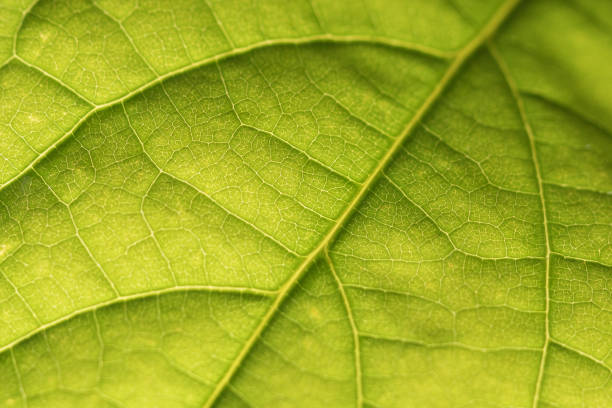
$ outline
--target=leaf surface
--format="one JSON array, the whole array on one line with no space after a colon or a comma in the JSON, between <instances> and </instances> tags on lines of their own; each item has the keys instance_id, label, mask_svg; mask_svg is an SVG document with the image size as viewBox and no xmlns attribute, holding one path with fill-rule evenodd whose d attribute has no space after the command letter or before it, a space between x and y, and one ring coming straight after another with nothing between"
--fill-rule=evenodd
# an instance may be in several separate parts
<instances>
[{"instance_id":1,"label":"leaf surface","mask_svg":"<svg viewBox=\"0 0 612 408\"><path fill-rule=\"evenodd\" d=\"M612 5L598 0L467 1L290 1L175 1L171 2L2 0L0 4L0 285L0 406L13 407L609 407L612 401L612 83Z\"/></svg>"}]
</instances>

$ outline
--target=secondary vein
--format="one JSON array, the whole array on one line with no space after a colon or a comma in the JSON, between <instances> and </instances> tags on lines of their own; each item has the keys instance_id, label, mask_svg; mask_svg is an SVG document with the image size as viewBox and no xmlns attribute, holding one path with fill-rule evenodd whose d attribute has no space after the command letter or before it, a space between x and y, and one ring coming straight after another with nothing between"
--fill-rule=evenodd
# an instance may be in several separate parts
<instances>
[{"instance_id":1,"label":"secondary vein","mask_svg":"<svg viewBox=\"0 0 612 408\"><path fill-rule=\"evenodd\" d=\"M62 86L91 107L75 124L75 125L44 150L21 171L10 179L0 184L0 192L31 169L68 138L88 119L96 113L104 109L124 102L152 87L174 77L192 70L201 67L233 57L245 54L255 50L273 46L300 45L319 43L344 44L368 44L391 47L419 53L435 58L448 59L457 54L453 52L447 52L424 46L384 37L352 35L341 36L330 34L323 34L297 38L283 38L261 41L242 47L236 48L211 56L158 76L122 96L100 104L95 103L66 84L60 79L45 71L16 54L0 66L0 69L13 60L17 61L33 69Z\"/></svg>"},{"instance_id":2,"label":"secondary vein","mask_svg":"<svg viewBox=\"0 0 612 408\"><path fill-rule=\"evenodd\" d=\"M518 108L525 131L528 137L532 160L537 181L543 220L545 239L545 248L546 252L545 259L545 343L543 348L538 372L538 376L532 404L532 408L537 408L540 397L547 354L550 342L551 342L549 317L550 303L549 283L550 277L550 260L551 252L545 199L543 189L543 181L536 151L535 138L529 121L527 117L523 101L518 88L511 75L509 69L502 56L492 43L488 43L488 48L493 58L499 66L500 70L506 81Z\"/></svg>"},{"instance_id":3,"label":"secondary vein","mask_svg":"<svg viewBox=\"0 0 612 408\"><path fill-rule=\"evenodd\" d=\"M230 294L243 295L241 294L265 297L271 297L276 296L278 292L274 290L270 290L245 287L206 285L179 285L175 286L126 295L114 296L108 299L76 310L57 319L45 323L33 330L24 334L6 345L0 347L0 354L6 351L12 350L15 346L36 335L67 321L77 316L90 312L115 304L123 302L128 302L140 299L180 292L190 291L195 292L225 293Z\"/></svg>"},{"instance_id":4,"label":"secondary vein","mask_svg":"<svg viewBox=\"0 0 612 408\"><path fill-rule=\"evenodd\" d=\"M363 408L363 380L361 364L361 352L360 348L359 333L354 318L350 303L344 289L344 285L336 272L335 267L326 247L325 253L325 257L330 269L332 275L337 285L345 307L348 319L350 324L353 337L354 347L356 394L356 404L357 408Z\"/></svg>"}]
</instances>

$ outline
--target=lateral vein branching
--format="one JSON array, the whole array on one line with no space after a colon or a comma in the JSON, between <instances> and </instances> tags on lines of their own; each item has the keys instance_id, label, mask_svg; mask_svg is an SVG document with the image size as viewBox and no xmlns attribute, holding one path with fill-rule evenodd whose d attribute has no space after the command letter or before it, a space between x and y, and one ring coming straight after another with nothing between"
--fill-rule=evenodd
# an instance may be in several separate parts
<instances>
[{"instance_id":1,"label":"lateral vein branching","mask_svg":"<svg viewBox=\"0 0 612 408\"><path fill-rule=\"evenodd\" d=\"M389 163L393 160L397 152L416 126L452 80L468 58L497 30L520 1L521 0L509 0L500 7L492 18L478 34L462 49L456 55L439 81L414 115L404 128L378 163L352 200L322 240L301 263L295 272L280 289L277 296L259 324L238 354L204 404L203 408L210 408L228 385L232 378L283 302L314 261L319 258L333 241Z\"/></svg>"},{"instance_id":2,"label":"lateral vein branching","mask_svg":"<svg viewBox=\"0 0 612 408\"><path fill-rule=\"evenodd\" d=\"M98 111L125 101L151 87L161 83L167 79L202 66L268 46L299 45L318 42L373 44L404 49L437 58L449 60L448 68L414 115L391 145L350 202L320 242L303 260L299 266L278 291L270 291L247 288L197 287L201 290L224 291L234 293L248 293L265 296L274 296L274 300L257 327L253 332L214 389L205 403L203 407L211 407L226 388L285 300L313 263L322 256L326 256L334 274L339 283L328 253L330 246L389 164L408 137L451 82L463 65L501 25L521 0L507 0L497 11L479 33L463 48L457 52L446 52L389 38L366 36L338 36L327 34L305 37L262 41L242 48L235 48L185 66L174 71L161 75L119 98L99 104L92 103L92 107L69 131L59 138L18 174L0 186L0 191L31 169L72 134L90 117ZM177 287L136 296L119 296L89 308L80 310L63 317L61 321L68 320L77 314L96 309L104 305L177 290L186 290L186 287ZM41 326L32 332L1 348L0 352L9 349L23 340L60 322L57 320ZM349 316L356 338L356 369L360 378L358 337L353 319ZM15 58L57 81L53 76L19 57L15 54ZM361 379L357 379L358 402L363 403ZM547 263L547 280L548 278L548 259L551 252L548 248ZM548 311L548 281L547 283L547 313ZM539 179L541 191L543 185ZM530 135L532 145L534 138ZM548 247L548 230L546 233ZM535 149L533 155L535 161Z\"/></svg>"},{"instance_id":3,"label":"lateral vein branching","mask_svg":"<svg viewBox=\"0 0 612 408\"><path fill-rule=\"evenodd\" d=\"M10 343L0 347L0 353L12 349L18 344L30 338L35 335L85 313L100 309L104 307L123 302L163 295L173 293L186 291L237 294L238 295L244 294L265 297L271 297L276 296L278 292L274 290L271 290L243 287L205 285L179 285L160 289L152 290L140 293L136 293L128 295L121 295L116 297L112 297L106 300L74 311L57 319L50 321L19 337Z\"/></svg>"},{"instance_id":4,"label":"lateral vein branching","mask_svg":"<svg viewBox=\"0 0 612 408\"><path fill-rule=\"evenodd\" d=\"M344 285L340 279L336 271L332 260L329 254L328 247L325 250L325 258L329 266L332 275L338 287L338 289L343 301L353 336L354 349L356 392L356 404L357 408L363 408L363 379L361 363L361 358L360 339L358 329L355 321L350 303L344 289Z\"/></svg>"},{"instance_id":5,"label":"lateral vein branching","mask_svg":"<svg viewBox=\"0 0 612 408\"><path fill-rule=\"evenodd\" d=\"M384 37L351 35L341 36L330 34L321 34L299 38L284 38L261 41L244 47L234 48L224 52L211 56L158 76L118 98L98 104L81 94L58 78L47 72L16 54L12 56L10 60L15 60L37 71L42 75L54 81L71 92L85 103L89 104L92 108L88 111L76 122L74 126L43 151L21 171L10 179L0 184L0 192L31 169L68 138L88 119L99 111L126 101L152 87L166 80L200 67L204 66L259 49L276 46L293 45L301 45L319 43L354 44L369 44L401 49L440 59L449 59L457 54L453 52L442 51L417 44Z\"/></svg>"}]
</instances>

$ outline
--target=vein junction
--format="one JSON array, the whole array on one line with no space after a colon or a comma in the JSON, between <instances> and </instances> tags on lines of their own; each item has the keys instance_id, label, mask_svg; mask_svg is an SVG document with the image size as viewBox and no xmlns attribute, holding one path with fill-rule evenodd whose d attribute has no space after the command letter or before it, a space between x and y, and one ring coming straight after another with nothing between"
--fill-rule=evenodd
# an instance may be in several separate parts
<instances>
[{"instance_id":1,"label":"vein junction","mask_svg":"<svg viewBox=\"0 0 612 408\"><path fill-rule=\"evenodd\" d=\"M198 390L207 407L232 400L274 406L267 393L253 395L251 383L265 377L284 399L318 405L286 381L293 376L319 385L319 397L334 405L381 405L376 396L388 393L376 382L379 377L399 392L410 389L410 379L395 376L406 367L424 375L416 382L435 391L434 377L446 385L488 366L487 376L526 390L538 384L528 397L533 407L551 398L544 386L544 367L575 355L609 371L606 359L596 350L586 354L574 339L559 341L551 330L551 309L564 307L562 300L551 298L551 286L565 281L559 271L586 267L586 285L595 291L607 259L551 244L555 230L588 226L546 216L557 213L555 189L568 189L564 182L548 178L526 110L520 93L497 54L480 51L516 4L508 1L467 45L455 54L374 36L311 35L293 39L262 40L243 47L213 3L207 4L220 35L233 49L198 60L184 32L177 36L191 61L177 68L153 59L130 29L129 18L106 12L142 61L143 85L135 86L118 70L120 91L98 87L73 105L71 129L50 146L21 135L18 121L13 130L33 155L30 167L3 184L0 199L4 232L18 238L0 245L0 271L12 294L4 303L23 310L18 323L10 321L0 338L1 350L10 352L20 396L30 399L26 349L43 342L54 365L59 389L91 389L102 402L117 406L133 397L122 395L107 381L112 372L127 372L145 358L151 370L178 375L170 389ZM94 329L90 351L96 372L87 386L74 387L61 362L52 360L58 346L53 333L75 326ZM37 66L28 51L14 46L11 70L37 78L38 84L70 88L70 78L51 67ZM478 398L503 406L507 393L486 394L475 375L461 390L474 390ZM42 216L57 227L52 235L29 220ZM290 332L300 341L295 349L280 341ZM538 375L517 374L520 367L538 367ZM457 371L450 373L440 363L452 357ZM287 373L286 379L269 375L266 366ZM513 405L524 406L525 392L514 394ZM313 4L319 28L328 23ZM66 88L62 101L75 101ZM187 358L178 351L199 350ZM70 324L46 330L70 318ZM434 376L426 370L440 364ZM412 391L404 400L420 398ZM40 120L35 111L26 120ZM209 342L197 343L205 332Z\"/></svg>"}]
</instances>

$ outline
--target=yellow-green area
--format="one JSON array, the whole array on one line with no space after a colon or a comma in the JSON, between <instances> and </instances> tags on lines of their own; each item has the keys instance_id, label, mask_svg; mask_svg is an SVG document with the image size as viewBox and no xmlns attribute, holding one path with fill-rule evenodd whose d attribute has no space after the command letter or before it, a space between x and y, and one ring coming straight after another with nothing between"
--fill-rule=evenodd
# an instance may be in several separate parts
<instances>
[{"instance_id":1,"label":"yellow-green area","mask_svg":"<svg viewBox=\"0 0 612 408\"><path fill-rule=\"evenodd\" d=\"M612 2L597 0L170 0L0 0L0 407L53 408L355 407L360 408L608 408L612 406Z\"/></svg>"}]
</instances>

